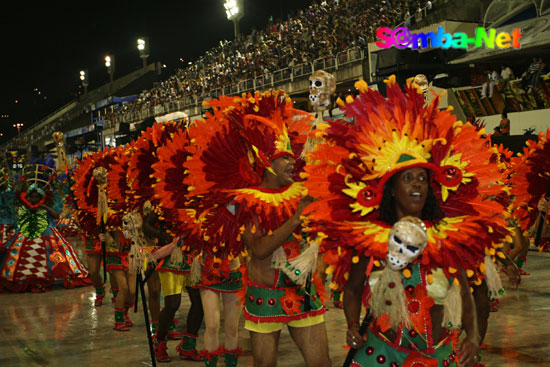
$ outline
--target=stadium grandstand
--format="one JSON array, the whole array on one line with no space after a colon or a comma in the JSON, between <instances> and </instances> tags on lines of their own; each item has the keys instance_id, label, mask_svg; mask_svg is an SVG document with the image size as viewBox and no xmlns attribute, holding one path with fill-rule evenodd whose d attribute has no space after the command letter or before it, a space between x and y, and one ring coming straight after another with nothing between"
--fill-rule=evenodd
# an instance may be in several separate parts
<instances>
[{"instance_id":1,"label":"stadium grandstand","mask_svg":"<svg viewBox=\"0 0 550 367\"><path fill-rule=\"evenodd\" d=\"M391 1L343 0L316 1L280 22L269 21L263 29L257 30L233 40L225 40L173 75L162 75L160 64L156 63L115 80L66 105L3 145L4 151L37 145L42 153L53 152L52 131L61 130L67 135L70 154L97 149L105 145L123 144L133 137L152 119L159 121L186 116L192 120L203 115L202 102L223 95L237 95L255 90L283 89L293 97L298 107L308 109L308 78L315 70L324 70L334 74L338 83L334 99L354 93L353 83L362 78L371 85L384 89L383 79L394 73L400 83L417 74L425 74L435 92L448 91L442 100L442 109L451 103L460 119L474 118L483 119L488 129L497 126L502 110L514 114L512 135L520 135L527 131L540 131L547 120L550 109L550 72L547 65L549 60L542 60L536 77L531 73L527 74L532 59L550 48L549 7L544 1L487 1L445 0L427 1L395 0ZM375 45L377 28L382 27L407 27L413 33L435 32L442 25L447 32L472 31L479 26L489 26L501 29L520 27L524 30L521 50L493 50L484 48L463 50L432 48L421 50L391 48L381 49ZM335 103L329 111L330 117L340 113ZM498 80L490 81L492 73L498 76ZM486 98L482 93L484 89L489 89ZM500 76L507 69L506 77Z\"/></svg>"}]
</instances>

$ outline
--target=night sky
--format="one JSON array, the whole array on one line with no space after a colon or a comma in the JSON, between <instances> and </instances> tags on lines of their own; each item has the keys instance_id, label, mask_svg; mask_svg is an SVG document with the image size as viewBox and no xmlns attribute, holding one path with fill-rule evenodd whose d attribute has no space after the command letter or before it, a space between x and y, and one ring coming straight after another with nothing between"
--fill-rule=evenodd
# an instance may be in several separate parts
<instances>
[{"instance_id":1,"label":"night sky","mask_svg":"<svg viewBox=\"0 0 550 367\"><path fill-rule=\"evenodd\" d=\"M195 60L222 40L233 38L233 23L227 20L222 0L179 0L175 1L111 1L33 2L32 4L20 1L10 2L11 12L4 12L1 24L2 56L0 91L0 142L16 135L18 131L12 125L17 122L24 122L24 130L75 98L80 84L79 71L86 68L89 73L89 91L109 81L104 62L104 55L110 54L115 56L115 79L142 67L136 45L137 37L148 37L150 45L149 63L160 61L166 65L163 78L173 74L175 69ZM261 29L265 28L270 15L274 20L287 18L290 11L307 7L312 0L244 0L244 17L240 22L240 33L249 34L252 28Z\"/></svg>"}]
</instances>

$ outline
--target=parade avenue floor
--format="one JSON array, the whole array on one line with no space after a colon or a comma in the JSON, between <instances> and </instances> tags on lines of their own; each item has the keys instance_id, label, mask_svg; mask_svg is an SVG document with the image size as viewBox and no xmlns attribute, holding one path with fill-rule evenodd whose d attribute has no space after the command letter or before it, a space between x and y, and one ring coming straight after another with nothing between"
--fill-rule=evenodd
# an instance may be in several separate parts
<instances>
[{"instance_id":1,"label":"parade avenue floor","mask_svg":"<svg viewBox=\"0 0 550 367\"><path fill-rule=\"evenodd\" d=\"M0 367L19 367L50 366L54 367L151 366L144 319L140 303L138 313L130 313L135 325L129 332L117 332L113 330L113 307L109 300L109 292L102 307L94 308L94 290L92 286L68 290L59 285L49 292L40 294L25 293L21 294L0 293ZM503 277L506 292L501 301L499 311L490 315L488 334L485 341L483 361L489 367L519 367L550 366L550 255L530 251L525 269L532 275L524 277L518 290L510 290L508 280ZM343 347L345 338L346 324L343 311L337 308L329 301L326 316L327 329L333 366L341 366L347 352ZM282 367L296 367L304 365L302 358L286 330L281 333L278 365ZM243 329L244 321L241 316L239 343L244 352L239 361L239 366L252 366L249 333ZM163 366L204 366L204 362L180 361L175 350L179 341L168 341L168 354L174 359ZM190 301L185 292L182 296L182 305L177 314L178 328L183 330ZM203 348L202 328L197 347ZM223 342L223 329L219 340ZM75 246L81 251L80 244Z\"/></svg>"}]
</instances>

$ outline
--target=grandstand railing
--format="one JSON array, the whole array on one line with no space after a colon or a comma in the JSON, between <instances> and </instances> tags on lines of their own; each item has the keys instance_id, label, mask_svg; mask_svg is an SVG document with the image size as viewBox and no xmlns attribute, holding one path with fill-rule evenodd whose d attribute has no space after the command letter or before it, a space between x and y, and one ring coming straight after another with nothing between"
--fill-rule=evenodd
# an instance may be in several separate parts
<instances>
[{"instance_id":1,"label":"grandstand railing","mask_svg":"<svg viewBox=\"0 0 550 367\"><path fill-rule=\"evenodd\" d=\"M354 47L341 52L333 56L327 56L314 60L310 62L278 70L274 72L253 78L242 80L235 84L209 90L201 95L193 96L184 96L175 100L154 105L146 104L146 106L125 111L118 111L109 116L105 116L105 123L104 128L108 129L115 127L117 123L133 123L147 118L166 114L182 110L200 106L204 98L216 98L222 95L237 95L265 88L273 88L280 85L309 77L316 70L334 71L349 64L361 62L365 59L366 50L359 47Z\"/></svg>"}]
</instances>

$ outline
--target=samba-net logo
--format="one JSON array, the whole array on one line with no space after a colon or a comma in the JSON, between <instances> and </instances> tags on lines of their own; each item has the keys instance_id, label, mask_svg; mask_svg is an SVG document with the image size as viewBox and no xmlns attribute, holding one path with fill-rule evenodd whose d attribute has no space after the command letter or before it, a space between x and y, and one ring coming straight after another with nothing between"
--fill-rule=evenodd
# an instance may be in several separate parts
<instances>
[{"instance_id":1,"label":"samba-net logo","mask_svg":"<svg viewBox=\"0 0 550 367\"><path fill-rule=\"evenodd\" d=\"M515 28L511 33L505 32L500 32L497 34L495 29L489 29L488 31L482 27L477 27L473 38L462 32L457 32L453 34L446 33L441 25L436 33L432 32L424 33L412 33L407 27L399 27L394 30L387 27L382 27L378 28L376 33L378 40L375 42L377 46L384 49L394 47L401 49L410 48L414 49L427 48L434 48L438 47L444 49L454 48L457 49L466 49L471 45L477 48L484 47L491 49L497 48L502 49L510 48L521 49L520 39L523 35L519 28Z\"/></svg>"}]
</instances>

